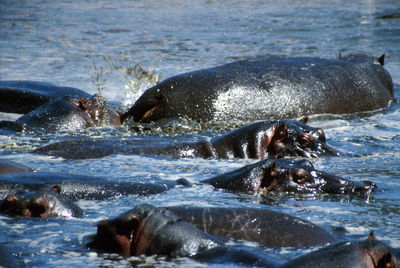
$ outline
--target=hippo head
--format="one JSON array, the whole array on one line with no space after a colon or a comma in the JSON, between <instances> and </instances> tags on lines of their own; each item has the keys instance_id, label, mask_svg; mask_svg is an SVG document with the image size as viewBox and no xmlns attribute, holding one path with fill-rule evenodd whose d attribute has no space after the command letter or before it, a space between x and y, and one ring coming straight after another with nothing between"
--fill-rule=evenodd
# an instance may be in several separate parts
<instances>
[{"instance_id":1,"label":"hippo head","mask_svg":"<svg viewBox=\"0 0 400 268\"><path fill-rule=\"evenodd\" d=\"M244 126L212 140L213 147L215 147L219 157L231 158L235 157L260 159L267 158L280 158L290 156L315 157L326 155L337 156L342 154L325 144L325 135L322 129L311 127L299 121L289 120L279 120L277 121L263 121Z\"/></svg>"},{"instance_id":2,"label":"hippo head","mask_svg":"<svg viewBox=\"0 0 400 268\"><path fill-rule=\"evenodd\" d=\"M317 193L340 194L356 194L367 195L371 193L376 187L375 183L369 181L355 182L314 169L313 165L309 161L305 160L296 161L292 160L276 160L264 166L262 179L257 190L265 193L269 191L273 191L305 193Z\"/></svg>"},{"instance_id":3,"label":"hippo head","mask_svg":"<svg viewBox=\"0 0 400 268\"><path fill-rule=\"evenodd\" d=\"M141 219L133 213L129 213L112 220L106 220L100 221L97 225L97 233L95 239L91 242L87 244L88 247L107 252L111 252L120 254L125 257L133 256L135 251L134 246L140 230L140 225Z\"/></svg>"},{"instance_id":4,"label":"hippo head","mask_svg":"<svg viewBox=\"0 0 400 268\"><path fill-rule=\"evenodd\" d=\"M313 165L307 160L267 159L243 167L203 181L216 187L232 191L243 192L249 192L265 194L270 192L316 193L339 194L352 194L369 195L377 185L369 181L359 182L354 182L314 169Z\"/></svg>"},{"instance_id":5,"label":"hippo head","mask_svg":"<svg viewBox=\"0 0 400 268\"><path fill-rule=\"evenodd\" d=\"M269 142L266 148L267 157L274 157L279 158L287 156L317 157L325 155L339 156L342 154L332 148L325 143L326 140L324 132L321 128L317 128L311 127L299 121L287 120L276 121L276 122L271 129L271 134Z\"/></svg>"},{"instance_id":6,"label":"hippo head","mask_svg":"<svg viewBox=\"0 0 400 268\"><path fill-rule=\"evenodd\" d=\"M88 247L109 252L113 252L118 253L124 256L133 256L159 254L173 256L192 256L196 254L201 250L205 250L214 247L220 243L208 235L199 230L191 224L185 221L166 209L161 208L157 208L147 204L141 204L118 217L114 219L99 222L96 236L94 240L87 244Z\"/></svg>"},{"instance_id":7,"label":"hippo head","mask_svg":"<svg viewBox=\"0 0 400 268\"><path fill-rule=\"evenodd\" d=\"M109 124L116 125L120 125L119 116L116 112L109 109L106 106L103 98L98 95L94 95L91 99L83 98L62 97L53 101L47 103L19 118L16 122L21 124L29 130L33 129L44 130L50 132L54 132L62 130L66 130L83 129L87 127L91 127Z\"/></svg>"},{"instance_id":8,"label":"hippo head","mask_svg":"<svg viewBox=\"0 0 400 268\"><path fill-rule=\"evenodd\" d=\"M78 110L86 114L85 118L89 124L89 125L93 126L97 125L116 125L116 126L120 125L120 119L118 113L108 108L108 107L104 98L98 94L95 94L91 99L83 98L78 98L70 99L71 103L73 103Z\"/></svg>"},{"instance_id":9,"label":"hippo head","mask_svg":"<svg viewBox=\"0 0 400 268\"><path fill-rule=\"evenodd\" d=\"M168 225L173 225L178 218L173 214L166 210L162 210L147 204L141 204L114 219L100 221L97 226L97 233L95 239L91 242L87 244L88 247L107 252L111 252L118 253L125 257L132 256L138 256L142 254L155 254L162 250L161 245L156 242L157 231L167 224Z\"/></svg>"},{"instance_id":10,"label":"hippo head","mask_svg":"<svg viewBox=\"0 0 400 268\"><path fill-rule=\"evenodd\" d=\"M44 188L40 189L36 192L24 194L20 199L11 194L7 196L0 206L0 212L12 216L39 217L45 218L56 217L63 217L70 218L68 217L78 216L82 213L81 209L71 202L65 199L60 196L60 186L55 186L50 189Z\"/></svg>"},{"instance_id":11,"label":"hippo head","mask_svg":"<svg viewBox=\"0 0 400 268\"><path fill-rule=\"evenodd\" d=\"M147 89L127 112L121 115L121 122L124 122L127 117L132 117L134 121L143 123L147 123L151 121L160 119L168 115L168 111L166 109L168 108L169 98L167 98L165 94L161 93L161 90L158 85L154 86L154 87Z\"/></svg>"}]
</instances>

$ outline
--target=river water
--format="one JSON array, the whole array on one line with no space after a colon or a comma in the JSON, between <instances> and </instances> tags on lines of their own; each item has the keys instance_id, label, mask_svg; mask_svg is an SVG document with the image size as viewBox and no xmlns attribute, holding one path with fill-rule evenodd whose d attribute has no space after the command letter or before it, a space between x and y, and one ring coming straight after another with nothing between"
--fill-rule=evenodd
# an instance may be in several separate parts
<instances>
[{"instance_id":1,"label":"river water","mask_svg":"<svg viewBox=\"0 0 400 268\"><path fill-rule=\"evenodd\" d=\"M85 248L88 236L96 232L96 224L99 220L116 216L140 203L167 206L185 204L201 206L269 208L306 219L339 236L351 239L363 239L372 231L381 240L398 250L400 246L400 89L400 5L398 0L272 1L229 1L219 0L197 1L128 1L124 0L94 1L60 0L26 1L0 0L0 80L29 80L50 82L57 85L77 87L91 93L101 92L111 104L122 109L129 106L146 88L160 80L179 73L214 66L241 59L269 56L310 56L334 58L339 54L362 53L377 56L386 53L385 66L391 74L395 85L395 101L382 110L354 115L324 115L311 117L309 124L323 128L327 136L327 143L350 156L312 159L315 168L357 181L368 179L375 182L379 187L372 198L366 199L343 196L321 196L277 195L268 198L215 191L211 186L198 184L191 188L177 188L161 194L146 197L130 196L117 197L101 201L79 201L78 205L85 210L84 217L75 219L13 219L0 215L0 242L3 249L8 249L18 263L27 266L46 267L153 266L208 266L186 258L168 260L158 256L124 259L110 254L100 255ZM87 136L114 139L151 139L147 136L123 127L91 129L77 133L62 133L37 136L30 134L0 134L0 158L13 160L43 171L101 176L109 180L130 181L186 178L194 182L237 168L255 161L239 159L230 160L214 159L178 159L118 154L95 160L71 160L30 154L31 150L56 141ZM173 141L188 141L220 135L213 131L193 129L188 125L175 125L178 134L156 132L157 138ZM253 243L241 242L257 251L264 252L279 264L317 248L299 249L288 248L270 249ZM385 20L379 17L394 13L398 15ZM2 118L17 118L17 115L0 114Z\"/></svg>"}]
</instances>

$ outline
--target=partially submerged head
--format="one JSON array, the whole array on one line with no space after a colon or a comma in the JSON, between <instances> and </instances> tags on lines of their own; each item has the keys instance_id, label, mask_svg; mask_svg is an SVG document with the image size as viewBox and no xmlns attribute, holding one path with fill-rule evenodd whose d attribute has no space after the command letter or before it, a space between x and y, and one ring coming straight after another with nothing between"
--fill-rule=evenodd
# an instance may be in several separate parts
<instances>
[{"instance_id":1,"label":"partially submerged head","mask_svg":"<svg viewBox=\"0 0 400 268\"><path fill-rule=\"evenodd\" d=\"M357 182L352 181L324 172L315 169L309 161L305 160L296 161L292 160L275 160L275 161L266 166L265 167L261 181L257 191L265 193L271 191L306 193L348 194L357 194L366 195L371 194L376 187L375 183L369 181Z\"/></svg>"},{"instance_id":2,"label":"partially submerged head","mask_svg":"<svg viewBox=\"0 0 400 268\"><path fill-rule=\"evenodd\" d=\"M311 127L299 121L289 120L270 120L268 121L259 122L244 126L212 140L212 144L216 149L218 156L229 158L236 157L262 159L265 158L279 158L291 156L313 157L326 156L338 156L342 154L325 143L326 138L322 129Z\"/></svg>"},{"instance_id":3,"label":"partially submerged head","mask_svg":"<svg viewBox=\"0 0 400 268\"><path fill-rule=\"evenodd\" d=\"M60 194L61 188L56 185L50 189L46 188L42 188L35 192L31 192L21 196L19 198L12 194L8 195L3 201L0 206L0 212L12 216L39 217L43 218L60 217L66 218L79 216L82 214L82 210L72 202L63 198Z\"/></svg>"},{"instance_id":4,"label":"partially submerged head","mask_svg":"<svg viewBox=\"0 0 400 268\"><path fill-rule=\"evenodd\" d=\"M36 109L20 117L16 122L22 125L29 130L40 130L48 132L54 132L64 130L74 130L83 129L89 127L108 125L120 125L119 114L114 111L107 106L104 100L101 96L96 94L90 99L83 97L79 98L63 97L44 104Z\"/></svg>"},{"instance_id":5,"label":"partially submerged head","mask_svg":"<svg viewBox=\"0 0 400 268\"><path fill-rule=\"evenodd\" d=\"M368 195L375 189L376 185L369 181L359 182L355 182L317 170L313 166L309 161L304 160L270 159L266 159L261 161L203 181L212 185L217 188L240 192L249 192L265 194L269 192L317 193L338 194L353 194Z\"/></svg>"},{"instance_id":6,"label":"partially submerged head","mask_svg":"<svg viewBox=\"0 0 400 268\"><path fill-rule=\"evenodd\" d=\"M99 222L96 236L94 240L87 244L88 247L99 250L118 253L126 257L131 256L148 255L157 254L171 256L193 256L199 252L216 246L220 242L201 231L188 222L184 221L174 214L166 209L158 208L146 204L142 204L114 219Z\"/></svg>"},{"instance_id":7,"label":"partially submerged head","mask_svg":"<svg viewBox=\"0 0 400 268\"><path fill-rule=\"evenodd\" d=\"M372 232L367 239L362 241L349 241L337 243L317 250L304 255L290 261L282 266L282 268L291 267L298 267L302 268L311 267L360 267L383 268L397 268L398 262L387 245L377 240L376 239Z\"/></svg>"},{"instance_id":8,"label":"partially submerged head","mask_svg":"<svg viewBox=\"0 0 400 268\"><path fill-rule=\"evenodd\" d=\"M77 109L85 113L87 116L86 118L90 125L96 126L103 125L113 125L117 126L121 124L119 114L114 111L108 107L104 98L98 94L94 94L91 99L85 98L78 98L70 99L71 103L75 105Z\"/></svg>"},{"instance_id":9,"label":"partially submerged head","mask_svg":"<svg viewBox=\"0 0 400 268\"><path fill-rule=\"evenodd\" d=\"M341 155L339 152L329 146L325 143L326 139L324 131L320 128L311 127L299 121L287 120L282 120L276 122L272 128L272 133L271 140L267 147L268 156L277 157L277 158L289 156L317 157L326 155L337 156Z\"/></svg>"},{"instance_id":10,"label":"partially submerged head","mask_svg":"<svg viewBox=\"0 0 400 268\"><path fill-rule=\"evenodd\" d=\"M139 226L141 219L132 213L127 213L125 216L119 217L112 220L106 220L100 221L97 225L97 233L95 239L87 245L88 247L107 252L118 253L125 257L135 255L135 241L139 231Z\"/></svg>"},{"instance_id":11,"label":"partially submerged head","mask_svg":"<svg viewBox=\"0 0 400 268\"><path fill-rule=\"evenodd\" d=\"M114 219L100 221L97 225L97 233L95 239L91 242L87 244L88 247L107 252L111 252L120 254L125 257L132 256L137 256L143 254L151 254L150 244L152 239L153 234L149 233L143 232L144 226L149 223L148 218L153 216L154 213L158 213L158 210L154 207L144 204L145 205L140 205L134 208ZM160 227L165 223L163 219L159 217L157 223Z\"/></svg>"}]
</instances>

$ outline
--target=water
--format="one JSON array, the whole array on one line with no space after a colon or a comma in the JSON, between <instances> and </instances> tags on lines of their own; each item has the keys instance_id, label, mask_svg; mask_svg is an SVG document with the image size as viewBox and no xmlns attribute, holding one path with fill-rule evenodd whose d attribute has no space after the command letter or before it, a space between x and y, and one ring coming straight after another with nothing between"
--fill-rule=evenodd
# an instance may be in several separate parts
<instances>
[{"instance_id":1,"label":"water","mask_svg":"<svg viewBox=\"0 0 400 268\"><path fill-rule=\"evenodd\" d=\"M237 195L214 190L209 185L196 185L192 188L178 188L158 195L145 197L117 197L102 201L78 201L79 205L85 210L85 216L77 219L13 219L0 215L0 243L17 260L28 266L83 267L145 265L152 266L206 266L201 263L185 258L170 260L160 257L122 259L114 255L99 255L84 248L89 236L97 231L95 225L99 220L117 215L140 203L163 205L193 204L198 206L267 207L309 220L334 233L342 233L350 239L364 239L372 229L378 238L395 248L400 249L400 106L400 19L376 19L382 15L400 12L400 5L397 0L377 1L368 0L306 1L120 1L15 1L1 0L0 5L0 80L28 80L52 82L58 85L76 87L91 93L101 92L114 105L129 106L142 91L160 79L184 72L223 64L234 60L266 56L310 56L333 58L339 54L362 53L377 56L386 53L386 66L394 79L396 100L388 108L368 113L345 116L313 116L309 124L324 128L330 145L352 155L339 158L326 158L311 160L318 169L358 181L368 179L376 182L379 188L372 199L367 200L345 196L332 198L317 196L275 196L268 198L246 195ZM149 180L186 178L194 182L254 162L250 160L184 159L123 155L114 155L95 160L79 160L75 161L30 154L30 150L52 142L82 135L118 139L148 139L146 135L138 134L125 128L102 128L75 133L62 133L54 135L36 136L26 134L0 135L0 158L7 158L40 170L102 176L112 180ZM280 263L314 249L268 249L252 243L255 250L270 254ZM218 135L213 132L202 131L185 134L159 134L160 138L177 141L192 140Z\"/></svg>"}]
</instances>

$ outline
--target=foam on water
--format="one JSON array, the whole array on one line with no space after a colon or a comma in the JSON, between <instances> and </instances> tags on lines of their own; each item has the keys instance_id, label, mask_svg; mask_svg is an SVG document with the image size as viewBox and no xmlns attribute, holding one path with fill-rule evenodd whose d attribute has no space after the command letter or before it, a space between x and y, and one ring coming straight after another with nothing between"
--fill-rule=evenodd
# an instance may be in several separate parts
<instances>
[{"instance_id":1,"label":"foam on water","mask_svg":"<svg viewBox=\"0 0 400 268\"><path fill-rule=\"evenodd\" d=\"M236 60L270 56L308 56L335 58L338 54L361 53L378 56L386 52L385 66L392 75L395 86L395 97L400 98L400 24L398 19L381 20L376 17L392 12L399 6L396 0L366 1L233 1L227 6L225 1L110 1L106 2L58 1L44 0L39 4L34 1L2 1L0 21L2 26L0 32L0 80L18 79L51 82L57 85L76 87L93 94L100 91L113 106L125 109L147 88L163 78L189 71L216 66ZM0 215L0 249L5 249L27 266L48 267L150 266L165 267L204 267L209 265L186 258L168 260L161 256L123 258L114 254L99 254L85 248L89 236L96 233L96 223L100 220L116 216L141 203L166 206L181 205L266 208L282 212L308 220L345 239L364 239L372 229L377 238L396 248L400 249L400 180L400 106L398 98L387 108L376 111L349 115L310 115L310 125L324 128L328 144L348 154L343 157L312 159L312 163L318 169L356 181L368 179L379 185L371 199L342 196L328 196L273 194L267 196L227 193L196 182L256 161L239 159L229 160L186 158L176 158L115 154L101 159L83 160L71 160L32 154L33 149L58 141L86 138L117 140L141 140L145 142L185 142L210 138L242 124L220 125L210 130L184 119L172 122L161 122L148 126L132 125L133 131L126 128L101 128L42 135L27 133L0 133L0 157L28 165L40 171L95 175L111 180L156 182L161 179L174 180L183 177L196 184L191 188L180 187L152 196L122 196L99 201L81 200L76 203L86 212L81 219L39 219L11 218ZM237 87L220 96L214 104L223 120L238 105L266 107L264 103L255 103L243 88ZM289 248L269 249L244 243L242 244L275 256L280 263L319 248L297 249ZM19 115L0 114L1 120L15 120ZM232 267L230 263L214 267ZM0 192L2 199L6 193Z\"/></svg>"}]
</instances>

